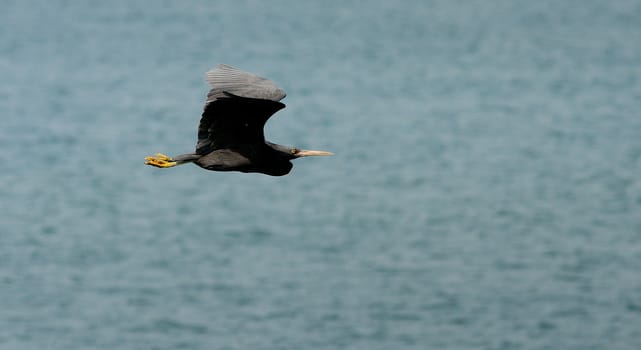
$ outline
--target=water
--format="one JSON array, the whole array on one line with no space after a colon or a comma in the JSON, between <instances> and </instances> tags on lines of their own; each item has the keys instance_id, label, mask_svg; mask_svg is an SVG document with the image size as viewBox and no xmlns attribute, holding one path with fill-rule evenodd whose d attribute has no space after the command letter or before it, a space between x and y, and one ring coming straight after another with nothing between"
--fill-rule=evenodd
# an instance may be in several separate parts
<instances>
[{"instance_id":1,"label":"water","mask_svg":"<svg viewBox=\"0 0 641 350\"><path fill-rule=\"evenodd\" d=\"M641 4L636 1L586 1L367 1L293 2L227 1L145 2L3 1L0 17L0 206L0 349L641 349L641 64ZM192 151L206 87L202 73L221 61L271 78L287 91L286 106L265 128L269 140L298 147L334 151L335 157L297 160L290 176L275 178L254 174L208 172L191 165L164 170L143 166L142 157L157 152L176 154Z\"/></svg>"}]
</instances>

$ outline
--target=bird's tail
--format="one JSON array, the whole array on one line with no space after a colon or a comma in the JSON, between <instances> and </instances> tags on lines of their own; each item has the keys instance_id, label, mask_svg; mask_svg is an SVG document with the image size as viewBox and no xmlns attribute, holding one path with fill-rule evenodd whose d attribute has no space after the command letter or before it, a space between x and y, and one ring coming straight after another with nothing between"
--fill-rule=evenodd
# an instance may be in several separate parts
<instances>
[{"instance_id":1,"label":"bird's tail","mask_svg":"<svg viewBox=\"0 0 641 350\"><path fill-rule=\"evenodd\" d=\"M165 168L172 167L183 164L193 162L202 156L194 153L180 155L173 158L165 155L161 153L157 153L156 155L145 157L145 164L161 168Z\"/></svg>"}]
</instances>

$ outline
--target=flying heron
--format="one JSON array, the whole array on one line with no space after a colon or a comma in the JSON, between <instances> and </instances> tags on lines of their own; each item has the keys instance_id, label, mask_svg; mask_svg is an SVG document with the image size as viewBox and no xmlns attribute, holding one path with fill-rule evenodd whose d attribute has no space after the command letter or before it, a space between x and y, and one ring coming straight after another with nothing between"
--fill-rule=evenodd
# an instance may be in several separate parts
<instances>
[{"instance_id":1,"label":"flying heron","mask_svg":"<svg viewBox=\"0 0 641 350\"><path fill-rule=\"evenodd\" d=\"M282 176L288 174L293 166L290 160L307 156L329 156L331 152L301 149L279 145L265 140L263 128L267 120L276 112L285 107L280 101L286 96L285 92L269 80L224 64L220 64L206 73L205 78L211 87L207 97L198 129L198 139L195 152L172 157L160 153L145 158L145 164L161 168L167 168L187 163L193 163L207 170L220 171L238 171L248 173L253 172L276 176Z\"/></svg>"}]
</instances>

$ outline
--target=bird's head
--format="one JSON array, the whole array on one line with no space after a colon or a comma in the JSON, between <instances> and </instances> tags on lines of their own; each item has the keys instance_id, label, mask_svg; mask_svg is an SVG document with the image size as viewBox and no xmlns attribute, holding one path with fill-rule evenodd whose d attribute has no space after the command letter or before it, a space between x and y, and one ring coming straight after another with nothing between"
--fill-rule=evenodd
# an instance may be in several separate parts
<instances>
[{"instance_id":1,"label":"bird's head","mask_svg":"<svg viewBox=\"0 0 641 350\"><path fill-rule=\"evenodd\" d=\"M289 153L293 159L301 157L314 156L330 156L334 154L332 153L327 151L311 150L306 150L295 148L289 148Z\"/></svg>"},{"instance_id":2,"label":"bird's head","mask_svg":"<svg viewBox=\"0 0 641 350\"><path fill-rule=\"evenodd\" d=\"M307 150L291 147L284 146L271 143L267 144L290 160L302 157L315 156L329 156L334 154L327 151L311 150Z\"/></svg>"}]
</instances>

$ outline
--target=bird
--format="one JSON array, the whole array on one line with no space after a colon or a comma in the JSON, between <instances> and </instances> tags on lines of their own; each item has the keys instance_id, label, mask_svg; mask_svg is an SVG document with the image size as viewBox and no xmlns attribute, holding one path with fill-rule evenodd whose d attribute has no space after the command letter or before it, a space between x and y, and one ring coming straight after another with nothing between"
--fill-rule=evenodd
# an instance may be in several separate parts
<instances>
[{"instance_id":1,"label":"bird","mask_svg":"<svg viewBox=\"0 0 641 350\"><path fill-rule=\"evenodd\" d=\"M313 156L331 156L332 152L313 150L307 150L276 144L265 140L264 125L273 114L286 107L281 101L286 96L285 92L270 80L225 64L219 64L205 73L205 79L211 88L208 92L198 128L195 152L170 157L160 152L145 158L145 164L160 168L168 168L183 164L192 163L204 169L214 171L237 171L245 173L260 173L272 176L280 176L287 175L293 167L291 160L302 157Z\"/></svg>"}]
</instances>

